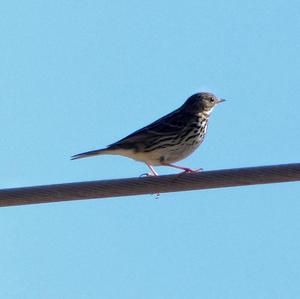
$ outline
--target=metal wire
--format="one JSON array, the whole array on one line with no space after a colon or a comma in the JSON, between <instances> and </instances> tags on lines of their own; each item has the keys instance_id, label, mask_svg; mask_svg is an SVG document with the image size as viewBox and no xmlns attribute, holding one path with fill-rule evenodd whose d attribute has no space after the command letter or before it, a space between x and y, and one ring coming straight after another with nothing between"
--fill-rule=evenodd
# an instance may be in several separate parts
<instances>
[{"instance_id":1,"label":"metal wire","mask_svg":"<svg viewBox=\"0 0 300 299\"><path fill-rule=\"evenodd\" d=\"M64 201L126 196L132 195L151 194L192 190L218 188L249 185L300 181L300 163L291 164L230 169L199 172L201 173L189 173L151 177L133 178L109 180L82 182L61 184L38 186L17 188L5 189L0 190L0 207L31 204L46 203Z\"/></svg>"}]
</instances>

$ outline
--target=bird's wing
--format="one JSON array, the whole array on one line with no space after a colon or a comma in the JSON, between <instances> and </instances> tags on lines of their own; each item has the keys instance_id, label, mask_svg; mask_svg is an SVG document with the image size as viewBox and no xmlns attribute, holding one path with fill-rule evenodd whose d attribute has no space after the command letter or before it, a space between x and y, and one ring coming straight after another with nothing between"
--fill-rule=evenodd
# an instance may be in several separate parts
<instances>
[{"instance_id":1,"label":"bird's wing","mask_svg":"<svg viewBox=\"0 0 300 299\"><path fill-rule=\"evenodd\" d=\"M128 148L139 143L144 143L145 141L150 142L160 137L167 136L172 136L173 134L177 134L180 130L184 128L187 122L187 115L178 109L142 128L136 131L122 139L108 146L108 149L119 148L126 148L128 145Z\"/></svg>"}]
</instances>

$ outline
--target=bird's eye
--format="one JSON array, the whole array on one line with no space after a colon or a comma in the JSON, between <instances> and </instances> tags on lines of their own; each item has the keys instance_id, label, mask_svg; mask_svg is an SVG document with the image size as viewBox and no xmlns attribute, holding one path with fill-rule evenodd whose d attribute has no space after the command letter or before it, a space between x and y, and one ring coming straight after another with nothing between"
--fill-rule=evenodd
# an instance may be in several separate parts
<instances>
[{"instance_id":1,"label":"bird's eye","mask_svg":"<svg viewBox=\"0 0 300 299\"><path fill-rule=\"evenodd\" d=\"M212 103L216 100L212 97L210 99L211 104Z\"/></svg>"}]
</instances>

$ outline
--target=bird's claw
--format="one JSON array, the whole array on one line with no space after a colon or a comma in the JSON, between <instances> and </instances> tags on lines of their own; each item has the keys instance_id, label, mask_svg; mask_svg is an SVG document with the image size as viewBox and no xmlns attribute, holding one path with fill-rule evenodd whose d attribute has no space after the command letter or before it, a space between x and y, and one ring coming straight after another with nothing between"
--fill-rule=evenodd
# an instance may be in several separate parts
<instances>
[{"instance_id":1,"label":"bird's claw","mask_svg":"<svg viewBox=\"0 0 300 299\"><path fill-rule=\"evenodd\" d=\"M143 173L138 177L147 177L154 176L152 173Z\"/></svg>"},{"instance_id":2,"label":"bird's claw","mask_svg":"<svg viewBox=\"0 0 300 299\"><path fill-rule=\"evenodd\" d=\"M203 171L203 168L194 169L186 168L185 168L183 172L179 173L179 175L189 173L197 173Z\"/></svg>"},{"instance_id":3,"label":"bird's claw","mask_svg":"<svg viewBox=\"0 0 300 299\"><path fill-rule=\"evenodd\" d=\"M143 173L138 177L142 178L140 177L151 177L156 176L152 173ZM150 195L155 195L155 199L158 199L160 197L160 193L154 193Z\"/></svg>"}]
</instances>

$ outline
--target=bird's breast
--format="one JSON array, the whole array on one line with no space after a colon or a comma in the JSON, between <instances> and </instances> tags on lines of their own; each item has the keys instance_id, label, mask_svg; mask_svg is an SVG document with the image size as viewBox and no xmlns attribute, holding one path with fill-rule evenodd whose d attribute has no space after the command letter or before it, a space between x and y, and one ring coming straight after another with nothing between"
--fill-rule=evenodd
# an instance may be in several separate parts
<instances>
[{"instance_id":1,"label":"bird's breast","mask_svg":"<svg viewBox=\"0 0 300 299\"><path fill-rule=\"evenodd\" d=\"M196 146L200 145L204 138L207 130L208 119L206 118L198 117L197 119L188 126L182 134L182 143L187 146Z\"/></svg>"},{"instance_id":2,"label":"bird's breast","mask_svg":"<svg viewBox=\"0 0 300 299\"><path fill-rule=\"evenodd\" d=\"M200 117L191 122L178 134L177 138L177 142L171 146L162 150L161 154L164 159L164 162L173 163L181 160L185 158L194 152L199 146L202 143L206 133L207 128L208 120L207 118L200 118Z\"/></svg>"}]
</instances>

